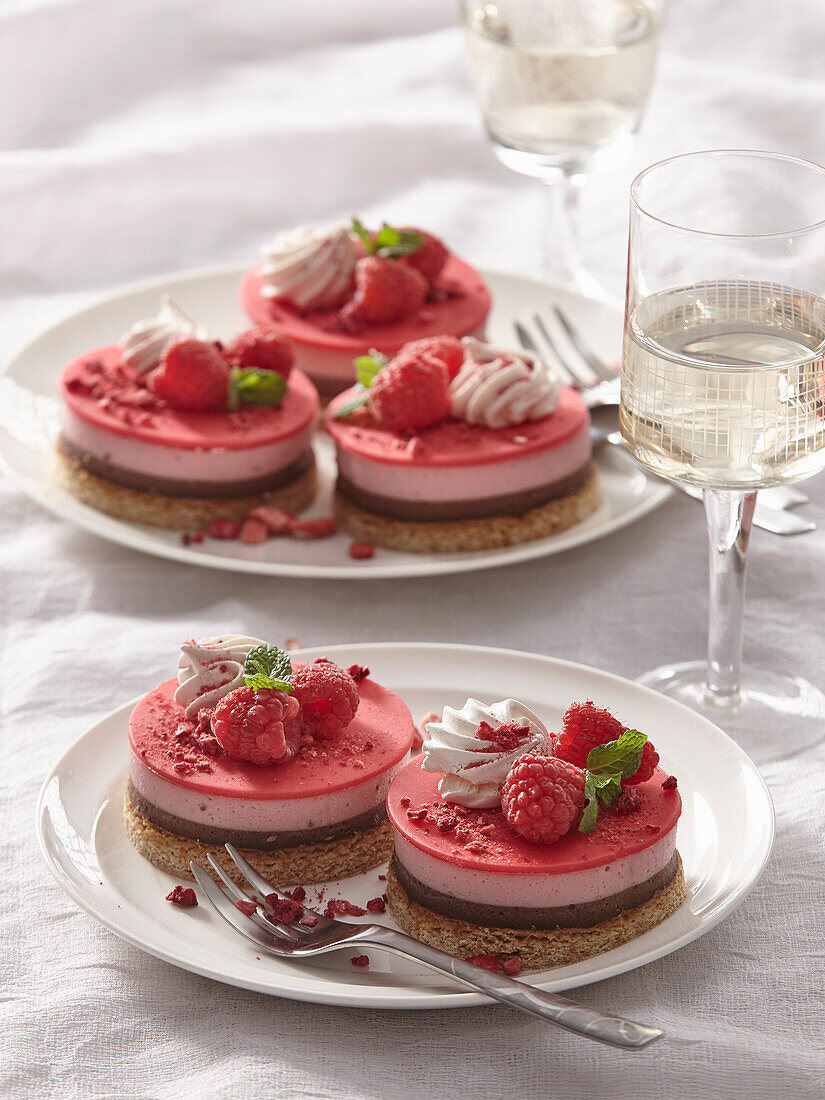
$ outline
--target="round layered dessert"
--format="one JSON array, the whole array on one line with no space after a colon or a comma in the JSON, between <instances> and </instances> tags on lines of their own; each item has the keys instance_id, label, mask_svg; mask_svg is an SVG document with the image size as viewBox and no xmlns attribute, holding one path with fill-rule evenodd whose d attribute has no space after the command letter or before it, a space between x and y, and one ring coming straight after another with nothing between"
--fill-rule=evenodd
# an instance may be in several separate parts
<instances>
[{"instance_id":1,"label":"round layered dessert","mask_svg":"<svg viewBox=\"0 0 825 1100\"><path fill-rule=\"evenodd\" d=\"M681 804L675 780L657 766L658 759L652 747L638 751L639 732L620 729L617 739L599 746L592 742L618 730L599 731L575 706L570 709L580 737L556 740L555 750L580 759L585 751L585 769L553 754L554 740L534 713L512 699L490 707L471 699L460 712L446 707L442 722L430 724L423 758L411 761L391 784L387 805L394 832L394 854L387 881L390 909L401 927L415 937L462 958L518 956L524 966L542 968L566 965L611 949L649 930L676 910L685 897L684 878L675 839ZM628 755L623 746L635 738L637 747Z\"/></svg>"},{"instance_id":2,"label":"round layered dessert","mask_svg":"<svg viewBox=\"0 0 825 1100\"><path fill-rule=\"evenodd\" d=\"M57 470L62 484L83 502L108 514L155 526L196 530L213 518L243 519L253 507L270 504L291 512L304 510L315 496L316 480L311 439L319 408L317 392L307 377L292 368L292 351L279 335L259 330L243 334L225 348L207 339L168 301L157 318L137 324L118 344L94 349L72 360L61 373L62 423L57 445Z\"/></svg>"},{"instance_id":3,"label":"round layered dessert","mask_svg":"<svg viewBox=\"0 0 825 1100\"><path fill-rule=\"evenodd\" d=\"M482 336L491 302L489 290L480 274L431 235L419 230L395 230L387 226L372 234L355 222L360 231L344 226L321 229L305 226L281 235L264 249L263 260L246 274L240 286L240 303L254 323L274 325L294 346L297 364L313 381L325 400L354 384L353 360L373 349L392 357L408 341L441 334Z\"/></svg>"},{"instance_id":4,"label":"round layered dessert","mask_svg":"<svg viewBox=\"0 0 825 1100\"><path fill-rule=\"evenodd\" d=\"M177 876L189 875L189 863L211 852L230 873L236 873L222 846L231 841L273 886L319 882L363 872L388 858L392 844L385 803L389 784L408 759L415 729L409 710L398 697L369 678L369 670L353 665L348 672L327 661L291 665L287 658L273 670L273 648L249 637L227 636L183 645L179 674L150 692L136 705L129 723L130 767L124 810L128 836L139 852L158 867Z\"/></svg>"},{"instance_id":5,"label":"round layered dessert","mask_svg":"<svg viewBox=\"0 0 825 1100\"><path fill-rule=\"evenodd\" d=\"M589 411L575 390L557 385L543 366L525 356L472 341L438 340L413 343L377 371L369 387L339 396L327 407L326 426L335 441L338 467L337 508L342 522L356 538L395 549L418 552L470 551L512 545L553 534L584 520L596 510L601 500L598 476L592 457Z\"/></svg>"}]
</instances>

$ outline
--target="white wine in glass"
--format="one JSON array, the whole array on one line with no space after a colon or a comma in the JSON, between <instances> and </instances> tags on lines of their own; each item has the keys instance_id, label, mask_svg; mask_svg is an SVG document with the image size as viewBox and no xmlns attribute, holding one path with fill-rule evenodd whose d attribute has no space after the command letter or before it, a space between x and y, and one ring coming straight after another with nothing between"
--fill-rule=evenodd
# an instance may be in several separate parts
<instances>
[{"instance_id":1,"label":"white wine in glass","mask_svg":"<svg viewBox=\"0 0 825 1100\"><path fill-rule=\"evenodd\" d=\"M825 168L791 157L761 152L722 150L680 155L645 169L632 184L620 421L627 449L643 466L662 477L702 487L708 524L710 555L708 660L662 666L645 674L640 681L693 707L745 738L759 730L819 738L825 722L825 692L793 671L787 674L772 667L753 672L742 668L745 577L757 490L812 476L825 466ZM793 666L795 654L780 655Z\"/></svg>"},{"instance_id":2,"label":"white wine in glass","mask_svg":"<svg viewBox=\"0 0 825 1100\"><path fill-rule=\"evenodd\" d=\"M577 243L577 208L579 188L588 173L616 166L625 159L640 124L654 74L664 0L465 0L462 7L473 83L493 150L502 162L515 171L540 179L546 185L548 221L543 233L544 273L597 295L601 290L582 264Z\"/></svg>"}]
</instances>

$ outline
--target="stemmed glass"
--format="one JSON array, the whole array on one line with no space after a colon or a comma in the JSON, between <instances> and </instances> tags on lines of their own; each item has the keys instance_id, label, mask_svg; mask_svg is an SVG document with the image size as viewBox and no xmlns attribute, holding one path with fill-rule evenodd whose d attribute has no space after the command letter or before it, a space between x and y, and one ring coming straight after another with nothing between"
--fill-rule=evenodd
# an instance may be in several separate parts
<instances>
[{"instance_id":1,"label":"stemmed glass","mask_svg":"<svg viewBox=\"0 0 825 1100\"><path fill-rule=\"evenodd\" d=\"M747 555L757 489L805 479L825 466L825 168L794 158L762 152L710 151L674 157L647 168L632 183L628 270L620 418L623 437L632 456L657 475L703 488L710 543L709 647L707 661L668 666L647 673L641 681L700 710L736 733L767 719L825 719L825 695L803 679L773 671L742 673L743 612Z\"/></svg>"},{"instance_id":2,"label":"stemmed glass","mask_svg":"<svg viewBox=\"0 0 825 1100\"><path fill-rule=\"evenodd\" d=\"M542 181L546 195L546 223L542 237L545 275L599 297L602 289L583 266L578 241L578 207L580 188L589 172L616 166L626 158L639 125L653 77L664 0L462 0L462 12L469 53L471 74L493 151L506 166Z\"/></svg>"}]
</instances>

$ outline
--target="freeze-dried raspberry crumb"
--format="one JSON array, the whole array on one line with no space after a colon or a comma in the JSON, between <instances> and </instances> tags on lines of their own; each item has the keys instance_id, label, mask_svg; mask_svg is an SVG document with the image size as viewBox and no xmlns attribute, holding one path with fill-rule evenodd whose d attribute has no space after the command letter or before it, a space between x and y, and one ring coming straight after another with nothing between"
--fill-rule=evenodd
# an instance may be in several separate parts
<instances>
[{"instance_id":1,"label":"freeze-dried raspberry crumb","mask_svg":"<svg viewBox=\"0 0 825 1100\"><path fill-rule=\"evenodd\" d=\"M294 901L303 903L306 897L306 889L302 886L297 886L289 893L289 897Z\"/></svg>"},{"instance_id":2,"label":"freeze-dried raspberry crumb","mask_svg":"<svg viewBox=\"0 0 825 1100\"><path fill-rule=\"evenodd\" d=\"M217 518L210 521L207 525L207 532L211 538L227 540L233 540L239 538L242 530L242 524L235 520L224 518Z\"/></svg>"},{"instance_id":3,"label":"freeze-dried raspberry crumb","mask_svg":"<svg viewBox=\"0 0 825 1100\"><path fill-rule=\"evenodd\" d=\"M178 883L166 897L166 900L180 907L185 908L196 907L198 904L196 893L192 887L185 887Z\"/></svg>"},{"instance_id":4,"label":"freeze-dried raspberry crumb","mask_svg":"<svg viewBox=\"0 0 825 1100\"><path fill-rule=\"evenodd\" d=\"M440 832L449 832L456 828L457 824L457 819L452 815L448 814L442 816L437 819L437 827Z\"/></svg>"},{"instance_id":5,"label":"freeze-dried raspberry crumb","mask_svg":"<svg viewBox=\"0 0 825 1100\"><path fill-rule=\"evenodd\" d=\"M530 729L529 725L510 722L494 727L485 721L481 721L475 732L475 737L486 742L490 743L489 747L484 747L477 751L493 753L498 751L509 752L517 747L530 736Z\"/></svg>"},{"instance_id":6,"label":"freeze-dried raspberry crumb","mask_svg":"<svg viewBox=\"0 0 825 1100\"><path fill-rule=\"evenodd\" d=\"M238 900L234 903L238 909L247 916L250 917L256 912L256 903L252 901Z\"/></svg>"},{"instance_id":7,"label":"freeze-dried raspberry crumb","mask_svg":"<svg viewBox=\"0 0 825 1100\"><path fill-rule=\"evenodd\" d=\"M263 520L251 517L243 522L240 538L243 543L251 545L260 544L266 542L269 536L268 526Z\"/></svg>"},{"instance_id":8,"label":"freeze-dried raspberry crumb","mask_svg":"<svg viewBox=\"0 0 825 1100\"><path fill-rule=\"evenodd\" d=\"M355 560L364 560L373 558L375 553L375 548L371 543L360 541L355 541L350 544L348 553L351 558Z\"/></svg>"},{"instance_id":9,"label":"freeze-dried raspberry crumb","mask_svg":"<svg viewBox=\"0 0 825 1100\"><path fill-rule=\"evenodd\" d=\"M370 675L370 669L366 666L361 666L357 664L353 664L346 670L357 684L361 682Z\"/></svg>"},{"instance_id":10,"label":"freeze-dried raspberry crumb","mask_svg":"<svg viewBox=\"0 0 825 1100\"><path fill-rule=\"evenodd\" d=\"M330 917L337 915L362 916L368 911L344 899L331 899L327 904L324 915Z\"/></svg>"},{"instance_id":11,"label":"freeze-dried raspberry crumb","mask_svg":"<svg viewBox=\"0 0 825 1100\"><path fill-rule=\"evenodd\" d=\"M385 901L379 896L368 901L367 906L367 910L370 912L384 913L386 909Z\"/></svg>"},{"instance_id":12,"label":"freeze-dried raspberry crumb","mask_svg":"<svg viewBox=\"0 0 825 1100\"><path fill-rule=\"evenodd\" d=\"M400 800L401 807L409 807L411 799L407 796L402 796Z\"/></svg>"},{"instance_id":13,"label":"freeze-dried raspberry crumb","mask_svg":"<svg viewBox=\"0 0 825 1100\"><path fill-rule=\"evenodd\" d=\"M625 816L635 812L640 808L642 801L642 794L634 787L624 788L622 793L617 800L613 803L611 808L614 813L620 816Z\"/></svg>"},{"instance_id":14,"label":"freeze-dried raspberry crumb","mask_svg":"<svg viewBox=\"0 0 825 1100\"><path fill-rule=\"evenodd\" d=\"M358 967L365 968L369 967L370 961L369 956L365 954L351 957L351 965Z\"/></svg>"},{"instance_id":15,"label":"freeze-dried raspberry crumb","mask_svg":"<svg viewBox=\"0 0 825 1100\"><path fill-rule=\"evenodd\" d=\"M297 919L303 911L303 907L299 902L289 899L282 899L273 893L266 896L265 900L273 911L274 919L283 923L287 924Z\"/></svg>"},{"instance_id":16,"label":"freeze-dried raspberry crumb","mask_svg":"<svg viewBox=\"0 0 825 1100\"><path fill-rule=\"evenodd\" d=\"M504 973L509 976L514 977L520 973L521 965L521 960L519 956L515 955L505 960L502 966Z\"/></svg>"},{"instance_id":17,"label":"freeze-dried raspberry crumb","mask_svg":"<svg viewBox=\"0 0 825 1100\"><path fill-rule=\"evenodd\" d=\"M387 880L387 876L383 874L379 874L378 877L379 881L385 881Z\"/></svg>"},{"instance_id":18,"label":"freeze-dried raspberry crumb","mask_svg":"<svg viewBox=\"0 0 825 1100\"><path fill-rule=\"evenodd\" d=\"M677 789L677 778L673 775L669 775L662 783L662 789L666 791L672 791Z\"/></svg>"},{"instance_id":19,"label":"freeze-dried raspberry crumb","mask_svg":"<svg viewBox=\"0 0 825 1100\"><path fill-rule=\"evenodd\" d=\"M500 969L500 962L496 957L490 954L481 953L467 958L465 961L489 971L495 972Z\"/></svg>"},{"instance_id":20,"label":"freeze-dried raspberry crumb","mask_svg":"<svg viewBox=\"0 0 825 1100\"><path fill-rule=\"evenodd\" d=\"M299 539L319 539L329 537L334 534L337 528L337 521L334 517L299 520L295 520L291 527L292 536Z\"/></svg>"},{"instance_id":21,"label":"freeze-dried raspberry crumb","mask_svg":"<svg viewBox=\"0 0 825 1100\"><path fill-rule=\"evenodd\" d=\"M247 521L254 519L264 522L270 535L281 535L290 533L296 520L294 515L281 509L270 506L258 506L250 511L247 516ZM298 648L287 645L286 648Z\"/></svg>"},{"instance_id":22,"label":"freeze-dried raspberry crumb","mask_svg":"<svg viewBox=\"0 0 825 1100\"><path fill-rule=\"evenodd\" d=\"M193 544L199 544L203 542L206 534L202 531L192 533L183 533L181 536L182 545L187 546Z\"/></svg>"},{"instance_id":23,"label":"freeze-dried raspberry crumb","mask_svg":"<svg viewBox=\"0 0 825 1100\"><path fill-rule=\"evenodd\" d=\"M313 913L305 913L303 917L298 921L301 925L312 928L318 925L319 917Z\"/></svg>"},{"instance_id":24,"label":"freeze-dried raspberry crumb","mask_svg":"<svg viewBox=\"0 0 825 1100\"><path fill-rule=\"evenodd\" d=\"M427 818L427 810L422 808L417 810L408 810L407 815L410 820L419 821Z\"/></svg>"},{"instance_id":25,"label":"freeze-dried raspberry crumb","mask_svg":"<svg viewBox=\"0 0 825 1100\"><path fill-rule=\"evenodd\" d=\"M645 826L646 831L653 833L658 833L660 830L660 826L647 823Z\"/></svg>"}]
</instances>

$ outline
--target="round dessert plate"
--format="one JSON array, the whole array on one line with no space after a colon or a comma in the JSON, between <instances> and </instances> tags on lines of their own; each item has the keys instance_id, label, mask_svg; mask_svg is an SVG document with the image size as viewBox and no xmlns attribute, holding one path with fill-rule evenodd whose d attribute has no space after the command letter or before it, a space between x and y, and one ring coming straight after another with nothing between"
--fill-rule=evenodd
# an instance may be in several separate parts
<instances>
[{"instance_id":1,"label":"round dessert plate","mask_svg":"<svg viewBox=\"0 0 825 1100\"><path fill-rule=\"evenodd\" d=\"M167 292L192 316L205 322L216 337L225 338L249 325L236 302L238 284L245 269L243 264L170 276L124 289L72 314L31 341L8 362L0 380L0 465L32 497L55 514L99 536L131 548L176 561L255 574L317 578L363 578L417 576L472 571L546 556L601 538L641 518L664 501L673 491L663 482L649 479L619 447L602 447L597 455L605 497L602 507L586 521L555 536L499 550L454 554L410 554L380 549L373 559L357 561L348 558L349 537L343 531L328 539L309 542L281 538L253 546L209 539L198 545L183 546L180 533L114 519L83 504L59 487L52 476L53 441L58 429L57 378L63 365L84 350L115 342L136 318L154 315L160 295ZM614 306L586 299L577 294L527 278L486 272L495 303L488 327L490 339L513 347L512 320L558 302L605 360L616 360L621 344L622 315ZM331 515L335 471L334 448L327 434L318 432L316 446L321 492L307 516Z\"/></svg>"},{"instance_id":2,"label":"round dessert plate","mask_svg":"<svg viewBox=\"0 0 825 1100\"><path fill-rule=\"evenodd\" d=\"M488 701L513 695L538 712L553 729L572 699L594 698L652 736L666 769L677 776L683 804L677 843L685 868L688 900L661 925L617 949L571 966L524 975L527 982L551 991L568 990L631 970L676 950L710 930L741 903L757 881L769 857L774 833L773 807L766 786L752 761L725 733L693 711L632 682L580 665L525 653L468 646L401 644L348 645L301 651L304 660L327 654L340 664L367 663L378 680L400 694L417 718L446 704L460 707L469 695ZM62 756L44 783L37 810L37 832L43 854L61 886L86 911L126 941L176 966L223 982L269 994L320 1003L367 1007L433 1009L485 1003L485 999L414 963L369 948L369 971L351 966L351 948L299 964L264 955L227 926L205 898L196 909L182 910L164 900L176 881L140 857L127 840L121 814L123 788L128 768L127 724L132 704L124 705L80 737ZM308 889L307 905L316 905L320 888L325 899L342 898L361 905L383 893L382 866L370 873ZM375 919L393 926L387 913Z\"/></svg>"}]
</instances>

